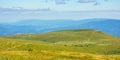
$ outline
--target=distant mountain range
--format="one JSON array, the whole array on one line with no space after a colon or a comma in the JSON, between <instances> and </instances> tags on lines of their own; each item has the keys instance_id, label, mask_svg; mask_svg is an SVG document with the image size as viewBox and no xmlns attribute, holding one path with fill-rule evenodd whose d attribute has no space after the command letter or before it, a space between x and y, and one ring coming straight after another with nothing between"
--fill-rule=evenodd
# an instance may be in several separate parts
<instances>
[{"instance_id":1,"label":"distant mountain range","mask_svg":"<svg viewBox=\"0 0 120 60\"><path fill-rule=\"evenodd\" d=\"M0 26L0 36L10 35L19 34L28 34L37 33L35 34L48 32L60 30L73 29L87 29L85 28L90 29L98 30L111 35L115 36L120 37L120 20L114 19L108 19L98 18L94 18L96 19L92 19L78 20L33 20L35 19L31 20L26 20L13 23L6 23L8 24L4 23L5 24L1 23Z\"/></svg>"}]
</instances>

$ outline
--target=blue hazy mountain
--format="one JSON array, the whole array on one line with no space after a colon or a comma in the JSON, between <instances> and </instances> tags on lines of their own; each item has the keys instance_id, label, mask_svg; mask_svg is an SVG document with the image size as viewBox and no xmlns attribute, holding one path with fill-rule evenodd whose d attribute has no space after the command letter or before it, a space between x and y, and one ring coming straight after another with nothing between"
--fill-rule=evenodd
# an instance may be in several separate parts
<instances>
[{"instance_id":1,"label":"blue hazy mountain","mask_svg":"<svg viewBox=\"0 0 120 60\"><path fill-rule=\"evenodd\" d=\"M34 20L36 19L30 20L25 20L13 23L6 24L4 23L0 24L0 34L1 36L15 34L24 34L39 33L43 33L47 32L60 30L73 29L87 29L85 28L89 29L93 29L101 31L105 33L110 34L114 36L120 37L120 20L114 19L106 19L96 18L98 19L93 19L77 20Z\"/></svg>"}]
</instances>

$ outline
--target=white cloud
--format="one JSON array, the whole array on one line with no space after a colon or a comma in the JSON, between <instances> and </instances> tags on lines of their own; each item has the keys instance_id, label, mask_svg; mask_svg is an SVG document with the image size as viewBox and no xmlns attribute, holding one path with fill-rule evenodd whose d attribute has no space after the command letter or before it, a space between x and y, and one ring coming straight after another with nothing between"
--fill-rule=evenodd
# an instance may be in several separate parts
<instances>
[{"instance_id":1,"label":"white cloud","mask_svg":"<svg viewBox=\"0 0 120 60\"><path fill-rule=\"evenodd\" d=\"M79 3L85 3L96 2L96 0L78 0Z\"/></svg>"},{"instance_id":2,"label":"white cloud","mask_svg":"<svg viewBox=\"0 0 120 60\"><path fill-rule=\"evenodd\" d=\"M68 2L65 2L69 0L54 0L56 4L66 4Z\"/></svg>"},{"instance_id":3,"label":"white cloud","mask_svg":"<svg viewBox=\"0 0 120 60\"><path fill-rule=\"evenodd\" d=\"M57 4L66 4L70 1L73 1L79 3L96 3L93 5L99 5L100 4L99 0L55 0L53 1ZM105 1L109 1L107 0L102 0Z\"/></svg>"},{"instance_id":4,"label":"white cloud","mask_svg":"<svg viewBox=\"0 0 120 60\"><path fill-rule=\"evenodd\" d=\"M5 12L10 13L17 13L15 12L20 13L24 12L22 13L29 12L37 12L35 11L40 12L47 11L51 11L51 9L49 8L37 9L25 9L21 7L12 7L10 8L0 7L0 13L7 13Z\"/></svg>"}]
</instances>

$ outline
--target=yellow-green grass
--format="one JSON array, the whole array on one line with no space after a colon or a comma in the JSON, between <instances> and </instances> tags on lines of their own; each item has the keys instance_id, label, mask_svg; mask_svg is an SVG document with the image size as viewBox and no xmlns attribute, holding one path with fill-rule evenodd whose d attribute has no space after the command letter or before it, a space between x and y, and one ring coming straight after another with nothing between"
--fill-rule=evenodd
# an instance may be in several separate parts
<instances>
[{"instance_id":1,"label":"yellow-green grass","mask_svg":"<svg viewBox=\"0 0 120 60\"><path fill-rule=\"evenodd\" d=\"M0 37L0 60L120 60L120 39L116 37L114 37L110 35L105 34L99 31L89 30L84 29L82 30L71 30L59 31L53 32L42 34L29 34L15 35L4 37Z\"/></svg>"},{"instance_id":2,"label":"yellow-green grass","mask_svg":"<svg viewBox=\"0 0 120 60\"><path fill-rule=\"evenodd\" d=\"M4 38L15 39L20 39L33 42L36 41L40 41L48 44L46 46L46 44L38 46L37 47L39 48L51 50L67 51L78 52L84 52L98 54L120 54L120 49L119 45L120 47L119 41L120 43L120 38L115 37L111 35L109 35L99 31L88 29L82 29L78 30L68 30L58 31L52 32L41 34L28 34L14 35L8 36ZM42 44L38 42L36 42L39 44ZM44 46L45 48L42 47ZM35 42L34 44L36 44ZM52 46L52 50L51 48Z\"/></svg>"},{"instance_id":3,"label":"yellow-green grass","mask_svg":"<svg viewBox=\"0 0 120 60\"><path fill-rule=\"evenodd\" d=\"M43 42L39 41L35 42L34 41L18 40L12 39L0 38L0 60L112 60L114 59L118 60L120 59L120 55L119 54L117 55L109 55L99 54L101 53L96 54L92 53L92 52L97 52L93 49L93 51L92 50L92 49L83 47L84 48L69 46L56 45ZM86 50L86 49L90 49L90 50ZM88 51L92 51L90 52Z\"/></svg>"},{"instance_id":4,"label":"yellow-green grass","mask_svg":"<svg viewBox=\"0 0 120 60\"><path fill-rule=\"evenodd\" d=\"M80 53L76 52L78 53L74 52L62 52L56 51L58 52L52 51L48 51L42 50L40 51L31 51L33 52L25 51L1 51L0 54L0 60L120 60L120 55L100 55L94 54L84 53Z\"/></svg>"}]
</instances>

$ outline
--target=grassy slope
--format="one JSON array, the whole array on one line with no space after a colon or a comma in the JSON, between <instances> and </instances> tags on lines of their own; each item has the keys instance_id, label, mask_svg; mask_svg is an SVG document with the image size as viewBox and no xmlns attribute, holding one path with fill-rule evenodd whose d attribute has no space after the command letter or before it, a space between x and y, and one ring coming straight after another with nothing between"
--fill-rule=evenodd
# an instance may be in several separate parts
<instances>
[{"instance_id":1,"label":"grassy slope","mask_svg":"<svg viewBox=\"0 0 120 60\"><path fill-rule=\"evenodd\" d=\"M106 40L117 39L117 38L110 35L105 34L99 31L97 31L89 29L81 29L79 30L66 30L60 31L52 32L41 34L24 34L18 35L6 36L9 38L18 39L33 40L41 40L42 41L54 43L64 41L68 41L66 42L71 41L87 41L88 40L93 41Z\"/></svg>"},{"instance_id":2,"label":"grassy slope","mask_svg":"<svg viewBox=\"0 0 120 60\"><path fill-rule=\"evenodd\" d=\"M113 59L120 60L120 43L119 45L120 39L115 37L114 37L110 35L107 35L103 33L98 31L88 30L84 29L86 30L73 30L59 31L53 32L42 34L38 34L20 35L9 36L2 38L1 36L0 41L0 60L6 59L11 60L42 60L64 60L62 59L69 60L74 60L78 59L85 60L106 60L110 59L111 60ZM92 37L91 35L92 33ZM88 39L89 38L91 39Z\"/></svg>"}]
</instances>

